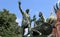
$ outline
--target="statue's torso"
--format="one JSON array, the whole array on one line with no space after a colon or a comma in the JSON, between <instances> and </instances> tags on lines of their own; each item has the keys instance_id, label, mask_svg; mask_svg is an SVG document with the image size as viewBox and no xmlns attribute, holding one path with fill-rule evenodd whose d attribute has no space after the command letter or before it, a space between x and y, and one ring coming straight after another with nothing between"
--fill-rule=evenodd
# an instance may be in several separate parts
<instances>
[{"instance_id":1,"label":"statue's torso","mask_svg":"<svg viewBox=\"0 0 60 37\"><path fill-rule=\"evenodd\" d=\"M28 14L24 12L23 19L23 21L22 19L23 24L30 24L30 18L29 14Z\"/></svg>"}]
</instances>

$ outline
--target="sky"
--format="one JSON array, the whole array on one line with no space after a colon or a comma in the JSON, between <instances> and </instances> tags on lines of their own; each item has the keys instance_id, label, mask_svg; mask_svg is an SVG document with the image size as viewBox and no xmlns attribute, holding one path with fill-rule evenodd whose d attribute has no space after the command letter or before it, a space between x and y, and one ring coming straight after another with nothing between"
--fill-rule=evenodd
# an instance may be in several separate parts
<instances>
[{"instance_id":1,"label":"sky","mask_svg":"<svg viewBox=\"0 0 60 37\"><path fill-rule=\"evenodd\" d=\"M18 1L22 2L21 3L21 6L24 12L26 9L30 9L30 12L29 13L31 18L34 16L32 15L36 15L36 18L40 18L38 16L40 11L41 12L42 12L44 16L44 17L48 18L51 12L55 13L53 11L53 6L54 6L57 1L58 3L58 0L0 0L0 10L6 9L10 11L10 13L12 13L16 14L17 20L16 20L19 24L20 26L21 24L22 18L22 14L20 13L18 5Z\"/></svg>"}]
</instances>

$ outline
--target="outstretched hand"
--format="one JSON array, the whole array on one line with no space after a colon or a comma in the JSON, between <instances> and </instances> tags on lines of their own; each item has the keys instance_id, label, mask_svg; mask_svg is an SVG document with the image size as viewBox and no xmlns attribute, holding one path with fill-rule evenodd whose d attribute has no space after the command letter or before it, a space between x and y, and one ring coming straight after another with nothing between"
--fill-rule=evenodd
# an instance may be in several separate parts
<instances>
[{"instance_id":1,"label":"outstretched hand","mask_svg":"<svg viewBox=\"0 0 60 37\"><path fill-rule=\"evenodd\" d=\"M21 5L21 2L18 2L19 5Z\"/></svg>"}]
</instances>

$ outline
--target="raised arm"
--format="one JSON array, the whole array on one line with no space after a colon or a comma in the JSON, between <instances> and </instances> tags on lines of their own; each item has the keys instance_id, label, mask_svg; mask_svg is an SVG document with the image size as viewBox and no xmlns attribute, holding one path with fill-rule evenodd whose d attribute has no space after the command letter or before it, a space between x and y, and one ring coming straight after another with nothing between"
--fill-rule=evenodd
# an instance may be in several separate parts
<instances>
[{"instance_id":1,"label":"raised arm","mask_svg":"<svg viewBox=\"0 0 60 37\"><path fill-rule=\"evenodd\" d=\"M24 13L21 7L21 2L18 2L19 6L19 10L20 10L23 15Z\"/></svg>"}]
</instances>

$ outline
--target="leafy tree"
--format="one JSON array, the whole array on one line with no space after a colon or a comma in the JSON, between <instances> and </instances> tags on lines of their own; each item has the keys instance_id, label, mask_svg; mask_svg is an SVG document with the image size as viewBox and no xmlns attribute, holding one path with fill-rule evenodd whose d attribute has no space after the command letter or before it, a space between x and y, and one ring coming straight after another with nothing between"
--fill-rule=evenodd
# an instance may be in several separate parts
<instances>
[{"instance_id":1,"label":"leafy tree","mask_svg":"<svg viewBox=\"0 0 60 37\"><path fill-rule=\"evenodd\" d=\"M16 21L16 15L14 14L8 13L10 12L5 9L2 10L4 11L0 11L0 36L3 37L22 37L20 36L21 30L20 32L21 28Z\"/></svg>"}]
</instances>

